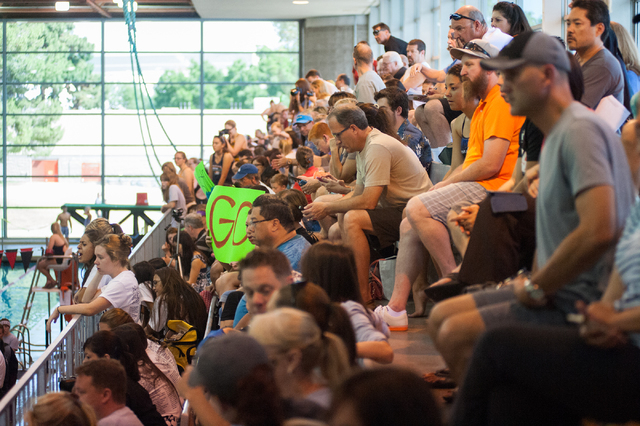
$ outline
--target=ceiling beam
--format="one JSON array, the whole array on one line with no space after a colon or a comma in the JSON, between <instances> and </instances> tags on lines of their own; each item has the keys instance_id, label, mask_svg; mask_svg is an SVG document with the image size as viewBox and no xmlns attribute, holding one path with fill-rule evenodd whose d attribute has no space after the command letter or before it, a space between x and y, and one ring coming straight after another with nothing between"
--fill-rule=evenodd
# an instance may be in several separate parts
<instances>
[{"instance_id":1,"label":"ceiling beam","mask_svg":"<svg viewBox=\"0 0 640 426\"><path fill-rule=\"evenodd\" d=\"M109 13L96 4L93 0L86 0L86 3L95 11L104 17L109 18L113 17L109 14Z\"/></svg>"}]
</instances>

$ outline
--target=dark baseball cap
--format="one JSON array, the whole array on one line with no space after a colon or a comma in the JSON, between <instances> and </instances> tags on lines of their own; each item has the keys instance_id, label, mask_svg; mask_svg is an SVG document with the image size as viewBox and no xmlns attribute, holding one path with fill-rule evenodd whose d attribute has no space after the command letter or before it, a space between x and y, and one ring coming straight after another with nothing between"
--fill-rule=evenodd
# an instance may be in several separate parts
<instances>
[{"instance_id":1,"label":"dark baseball cap","mask_svg":"<svg viewBox=\"0 0 640 426\"><path fill-rule=\"evenodd\" d=\"M571 65L566 50L559 40L542 32L526 32L520 34L516 37L506 46L502 49L496 58L484 59L481 61L481 65L484 69L491 70L504 70L516 68L525 64L541 65L548 64L554 65L558 69L567 72L571 71Z\"/></svg>"}]
</instances>

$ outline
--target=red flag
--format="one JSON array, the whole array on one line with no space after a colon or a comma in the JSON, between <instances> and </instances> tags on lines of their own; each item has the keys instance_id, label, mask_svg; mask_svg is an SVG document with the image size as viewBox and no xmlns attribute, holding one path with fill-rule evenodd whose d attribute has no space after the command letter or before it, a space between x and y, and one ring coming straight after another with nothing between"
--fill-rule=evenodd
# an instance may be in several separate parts
<instances>
[{"instance_id":1,"label":"red flag","mask_svg":"<svg viewBox=\"0 0 640 426\"><path fill-rule=\"evenodd\" d=\"M10 266L13 271L15 264L17 256L17 249L12 249L10 250L6 250L6 256L8 260Z\"/></svg>"},{"instance_id":2,"label":"red flag","mask_svg":"<svg viewBox=\"0 0 640 426\"><path fill-rule=\"evenodd\" d=\"M30 263L32 256L32 248L22 248L24 249L20 249L22 261L25 272L26 272L30 264Z\"/></svg>"}]
</instances>

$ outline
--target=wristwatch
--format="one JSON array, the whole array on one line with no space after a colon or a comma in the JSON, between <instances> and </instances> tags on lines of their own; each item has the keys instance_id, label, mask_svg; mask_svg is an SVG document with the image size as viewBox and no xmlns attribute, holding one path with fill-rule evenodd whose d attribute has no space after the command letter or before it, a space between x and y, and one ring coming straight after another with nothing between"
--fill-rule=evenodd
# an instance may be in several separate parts
<instances>
[{"instance_id":1,"label":"wristwatch","mask_svg":"<svg viewBox=\"0 0 640 426\"><path fill-rule=\"evenodd\" d=\"M540 301L544 300L545 296L544 292L538 285L533 283L529 278L525 278L525 283L524 288L526 292L531 299L536 301Z\"/></svg>"}]
</instances>

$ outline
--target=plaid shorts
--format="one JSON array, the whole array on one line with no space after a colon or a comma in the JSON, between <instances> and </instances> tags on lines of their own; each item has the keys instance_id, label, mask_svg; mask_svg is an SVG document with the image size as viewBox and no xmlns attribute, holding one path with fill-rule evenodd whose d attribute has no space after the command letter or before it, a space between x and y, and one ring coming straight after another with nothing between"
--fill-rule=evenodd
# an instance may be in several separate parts
<instances>
[{"instance_id":1,"label":"plaid shorts","mask_svg":"<svg viewBox=\"0 0 640 426\"><path fill-rule=\"evenodd\" d=\"M484 187L478 183L474 182L458 182L433 191L426 192L418 196L429 212L432 218L440 222L446 226L447 222L447 216L451 208L462 201L467 201L474 204L478 203L486 197L487 193Z\"/></svg>"}]
</instances>

